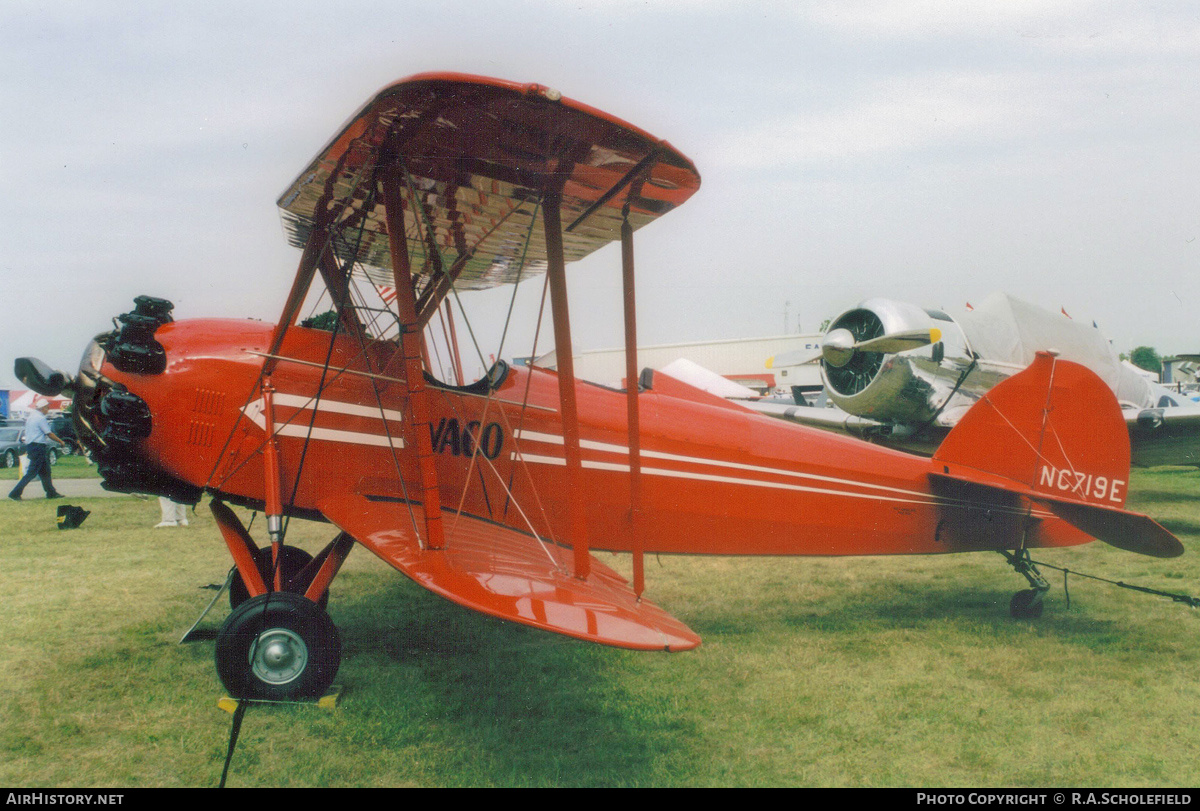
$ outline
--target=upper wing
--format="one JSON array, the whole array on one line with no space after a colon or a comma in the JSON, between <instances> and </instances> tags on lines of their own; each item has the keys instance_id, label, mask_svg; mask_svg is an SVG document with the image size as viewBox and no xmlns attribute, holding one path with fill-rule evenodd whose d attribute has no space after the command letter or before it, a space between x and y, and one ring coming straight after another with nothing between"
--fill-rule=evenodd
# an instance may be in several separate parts
<instances>
[{"instance_id":1,"label":"upper wing","mask_svg":"<svg viewBox=\"0 0 1200 811\"><path fill-rule=\"evenodd\" d=\"M650 602L638 599L620 575L593 558L589 578L580 580L571 573L570 553L507 527L476 518L445 513L446 549L421 550L412 527L425 525L420 506L353 493L342 493L322 500L317 507L333 523L421 586L454 602L489 615L589 641L633 649L679 651L696 647L701 640L688 627Z\"/></svg>"},{"instance_id":2,"label":"upper wing","mask_svg":"<svg viewBox=\"0 0 1200 811\"><path fill-rule=\"evenodd\" d=\"M548 179L562 181L565 261L577 260L619 237L623 210L628 202L630 224L636 229L684 202L699 186L700 178L692 162L665 142L629 124L543 87L452 73L416 75L384 88L351 118L278 200L292 244L304 247L319 211L334 211L352 237L334 242L340 258L360 261L376 283L391 284L389 246L382 203L375 191L385 165L399 171L406 200L405 222L413 249L412 270L428 276L467 256L455 283L461 289L483 288L511 282L545 268L545 241L537 205Z\"/></svg>"}]
</instances>

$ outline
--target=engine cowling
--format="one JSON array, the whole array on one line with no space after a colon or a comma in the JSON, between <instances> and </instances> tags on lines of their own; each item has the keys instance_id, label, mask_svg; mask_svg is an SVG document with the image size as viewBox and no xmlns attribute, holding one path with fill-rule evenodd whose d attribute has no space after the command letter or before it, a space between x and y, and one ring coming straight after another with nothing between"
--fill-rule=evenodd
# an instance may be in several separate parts
<instances>
[{"instance_id":1,"label":"engine cowling","mask_svg":"<svg viewBox=\"0 0 1200 811\"><path fill-rule=\"evenodd\" d=\"M917 422L930 419L936 414L938 403L934 402L934 386L913 367L913 358L923 358L929 365L938 366L933 353L941 353L940 346L891 354L876 351L854 350L840 366L830 362L828 353L821 363L828 396L837 406L848 413L885 422ZM912 304L883 298L873 298L842 314L831 323L826 342L836 339L838 330L848 332L856 344L889 335L937 328L944 331L946 324L938 322L926 311Z\"/></svg>"}]
</instances>

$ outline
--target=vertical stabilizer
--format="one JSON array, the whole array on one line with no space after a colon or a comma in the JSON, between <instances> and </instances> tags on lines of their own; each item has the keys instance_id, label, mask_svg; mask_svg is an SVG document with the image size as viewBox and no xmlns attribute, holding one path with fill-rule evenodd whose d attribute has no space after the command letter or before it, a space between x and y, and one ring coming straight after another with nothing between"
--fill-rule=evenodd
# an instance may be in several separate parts
<instances>
[{"instance_id":1,"label":"vertical stabilizer","mask_svg":"<svg viewBox=\"0 0 1200 811\"><path fill-rule=\"evenodd\" d=\"M1130 445L1126 425L1114 395L1098 376L1079 364L1058 359L1050 352L1040 352L1028 368L993 387L964 415L933 456L931 476L1024 497L1045 505L1059 518L1091 536L1116 547L1158 557L1172 557L1183 553L1182 544L1167 530L1146 516L1124 511L1130 471Z\"/></svg>"},{"instance_id":2,"label":"vertical stabilizer","mask_svg":"<svg viewBox=\"0 0 1200 811\"><path fill-rule=\"evenodd\" d=\"M959 420L932 458L950 469L965 468L1028 486L1034 492L1068 500L1109 507L1123 507L1126 498L1130 464L1130 443L1124 418L1112 392L1099 377L1081 365L1056 358L1049 352L1039 352L1030 367L993 387Z\"/></svg>"}]
</instances>

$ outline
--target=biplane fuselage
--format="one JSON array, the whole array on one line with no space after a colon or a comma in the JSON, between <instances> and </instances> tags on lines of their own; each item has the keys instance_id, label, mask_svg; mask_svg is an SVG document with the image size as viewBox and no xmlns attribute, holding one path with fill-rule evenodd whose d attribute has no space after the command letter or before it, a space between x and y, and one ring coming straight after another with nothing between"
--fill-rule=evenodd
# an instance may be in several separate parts
<instances>
[{"instance_id":1,"label":"biplane fuselage","mask_svg":"<svg viewBox=\"0 0 1200 811\"><path fill-rule=\"evenodd\" d=\"M862 555L932 553L1016 547L1021 533L971 530L971 507L934 489L928 461L852 439L768 419L659 374L640 395L642 495L641 538L646 552L734 555ZM420 480L413 454L392 451L417 446L394 342L378 341L363 348L323 330L292 328L282 346L273 380L276 436L289 514L314 516L328 492L350 491L378 501L419 501ZM142 449L148 463L188 483L234 501L261 507L266 497L261 457L266 435L258 378L272 335L272 326L250 321L198 320L164 324L155 334L169 359L162 375L125 374L107 364L98 371L146 401L154 423ZM561 543L568 537L563 430L556 373L536 368L512 367L492 392L472 392L432 383L429 431L443 507ZM626 393L582 382L578 388L579 427L589 544L592 549L632 550ZM1092 540L1066 523L1047 516L1027 545L1062 546Z\"/></svg>"}]
</instances>

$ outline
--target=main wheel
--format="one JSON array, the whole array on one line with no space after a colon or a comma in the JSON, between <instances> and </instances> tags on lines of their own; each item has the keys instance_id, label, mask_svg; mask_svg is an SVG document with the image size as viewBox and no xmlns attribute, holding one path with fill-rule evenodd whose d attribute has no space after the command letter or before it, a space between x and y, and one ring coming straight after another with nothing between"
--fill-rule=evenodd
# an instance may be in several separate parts
<instances>
[{"instance_id":1,"label":"main wheel","mask_svg":"<svg viewBox=\"0 0 1200 811\"><path fill-rule=\"evenodd\" d=\"M1015 593L1010 602L1010 613L1012 617L1019 619L1036 619L1042 616L1044 609L1044 603L1040 598L1039 592L1031 589Z\"/></svg>"},{"instance_id":2,"label":"main wheel","mask_svg":"<svg viewBox=\"0 0 1200 811\"><path fill-rule=\"evenodd\" d=\"M232 612L218 632L215 649L217 672L223 684L233 697L250 699L287 700L320 696L331 685L340 664L341 648L337 630L327 613L319 606L300 595L287 592L273 592L248 599Z\"/></svg>"},{"instance_id":3,"label":"main wheel","mask_svg":"<svg viewBox=\"0 0 1200 811\"><path fill-rule=\"evenodd\" d=\"M293 580L314 558L305 551L296 546L281 546L280 572L284 590L298 594L306 591L310 581L294 583ZM256 563L265 583L273 582L273 564L271 547L267 546L258 550L256 554ZM249 598L249 593L239 572L235 572L234 581L230 584L229 597L231 608L236 608ZM323 609L327 606L329 597L327 589L321 596L318 602Z\"/></svg>"},{"instance_id":4,"label":"main wheel","mask_svg":"<svg viewBox=\"0 0 1200 811\"><path fill-rule=\"evenodd\" d=\"M9 468L15 468L18 464L18 460L16 452L12 449L5 451L3 457L4 467Z\"/></svg>"}]
</instances>

